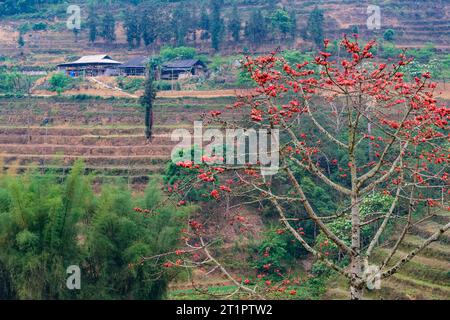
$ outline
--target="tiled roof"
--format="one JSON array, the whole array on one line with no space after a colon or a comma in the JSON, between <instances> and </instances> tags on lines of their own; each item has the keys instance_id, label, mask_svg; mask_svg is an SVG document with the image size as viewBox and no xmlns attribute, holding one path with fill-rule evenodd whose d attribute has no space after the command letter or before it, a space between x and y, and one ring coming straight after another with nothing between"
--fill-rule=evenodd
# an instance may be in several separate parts
<instances>
[{"instance_id":1,"label":"tiled roof","mask_svg":"<svg viewBox=\"0 0 450 320\"><path fill-rule=\"evenodd\" d=\"M142 56L138 56L131 59L125 63L120 66L120 68L130 68L143 67L147 67L148 57Z\"/></svg>"},{"instance_id":2,"label":"tiled roof","mask_svg":"<svg viewBox=\"0 0 450 320\"><path fill-rule=\"evenodd\" d=\"M58 65L61 66L69 65L86 64L114 64L119 65L123 63L116 61L112 59L107 55L87 55L89 56L84 56L73 62L65 63Z\"/></svg>"},{"instance_id":3,"label":"tiled roof","mask_svg":"<svg viewBox=\"0 0 450 320\"><path fill-rule=\"evenodd\" d=\"M185 60L173 60L164 64L163 65L164 68L179 69L190 68L194 67L197 63L201 63L203 66L203 64L200 60L196 59L189 59Z\"/></svg>"}]
</instances>

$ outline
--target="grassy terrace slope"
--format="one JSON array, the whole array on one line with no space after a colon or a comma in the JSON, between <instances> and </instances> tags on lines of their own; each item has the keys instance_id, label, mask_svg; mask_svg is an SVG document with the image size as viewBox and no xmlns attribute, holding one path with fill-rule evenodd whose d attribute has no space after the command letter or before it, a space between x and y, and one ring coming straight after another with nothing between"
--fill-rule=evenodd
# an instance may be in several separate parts
<instances>
[{"instance_id":1,"label":"grassy terrace slope","mask_svg":"<svg viewBox=\"0 0 450 320\"><path fill-rule=\"evenodd\" d=\"M135 99L94 99L77 101L66 98L52 98L12 99L0 98L0 151L5 169L12 168L20 172L36 166L45 170L55 170L63 174L77 158L85 159L88 171L96 173L100 177L114 179L122 177L133 183L145 182L149 174L161 172L170 158L172 148L176 143L170 141L171 131L178 128L192 129L193 121L200 119L202 113L222 107L229 102L229 98L211 99L182 98L176 99L162 98L157 100L154 109L155 125L153 142L148 143L144 136L144 111ZM49 124L45 126L46 118Z\"/></svg>"},{"instance_id":2,"label":"grassy terrace slope","mask_svg":"<svg viewBox=\"0 0 450 320\"><path fill-rule=\"evenodd\" d=\"M392 277L381 282L381 290L376 290L366 293L366 298L371 299L450 299L450 235L444 234L440 241L433 243L412 260L405 265L399 272ZM402 257L417 247L418 244L438 230L437 223L446 223L450 222L450 214L447 212L440 212L432 219L416 227L406 238L390 265L394 264ZM341 279L332 285L325 298L338 299L349 299L349 294ZM384 248L380 248L376 253L377 260L381 261L389 252L389 244Z\"/></svg>"}]
</instances>

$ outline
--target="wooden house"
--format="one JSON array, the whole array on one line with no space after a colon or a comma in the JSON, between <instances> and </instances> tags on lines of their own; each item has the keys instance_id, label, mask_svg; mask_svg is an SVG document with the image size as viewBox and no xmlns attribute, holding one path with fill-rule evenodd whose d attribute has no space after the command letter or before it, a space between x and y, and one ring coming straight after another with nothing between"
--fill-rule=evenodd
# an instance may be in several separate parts
<instances>
[{"instance_id":1,"label":"wooden house","mask_svg":"<svg viewBox=\"0 0 450 320\"><path fill-rule=\"evenodd\" d=\"M173 60L162 65L160 77L163 80L176 80L189 77L196 76L205 76L207 71L206 65L200 60L196 59L189 59L187 60Z\"/></svg>"},{"instance_id":2,"label":"wooden house","mask_svg":"<svg viewBox=\"0 0 450 320\"><path fill-rule=\"evenodd\" d=\"M75 77L82 76L109 76L116 75L118 72L117 67L123 63L113 60L109 55L90 55L88 56L84 56L79 59L75 61L61 64L57 66L59 71L63 71L69 76Z\"/></svg>"},{"instance_id":3,"label":"wooden house","mask_svg":"<svg viewBox=\"0 0 450 320\"><path fill-rule=\"evenodd\" d=\"M120 75L127 76L146 76L148 67L149 58L144 56L137 56L126 62L118 67Z\"/></svg>"}]
</instances>

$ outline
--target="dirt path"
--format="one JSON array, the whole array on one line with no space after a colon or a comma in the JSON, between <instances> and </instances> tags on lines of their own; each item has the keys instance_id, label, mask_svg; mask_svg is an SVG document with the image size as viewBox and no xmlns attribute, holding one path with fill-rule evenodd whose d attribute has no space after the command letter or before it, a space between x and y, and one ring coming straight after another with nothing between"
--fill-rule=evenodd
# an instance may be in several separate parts
<instances>
[{"instance_id":1,"label":"dirt path","mask_svg":"<svg viewBox=\"0 0 450 320\"><path fill-rule=\"evenodd\" d=\"M210 98L233 97L252 93L253 89L225 89L221 90L208 90L186 91L159 91L157 94L157 98L203 98L207 99ZM70 96L83 94L88 95L104 97L104 98L111 97L133 98L138 99L141 92L136 92L136 94L130 94L118 88L109 85L95 79L91 79L92 83L102 87L100 88L94 88L74 90L65 91L62 96ZM450 83L446 83L438 82L437 97L448 100L450 100ZM34 90L32 96L41 97L49 97L56 96L58 93L44 90Z\"/></svg>"},{"instance_id":2,"label":"dirt path","mask_svg":"<svg viewBox=\"0 0 450 320\"><path fill-rule=\"evenodd\" d=\"M253 92L250 90L238 90L228 89L226 90L219 90L197 91L161 91L157 93L157 98L210 98L233 97L240 95L247 94ZM105 87L101 89L90 89L70 90L66 91L61 95L65 96L69 96L85 94L88 95L104 97L122 97L133 98L137 99L140 96L130 94L123 91L116 90L109 88ZM42 90L35 90L31 96L44 97L49 97L56 96L58 93Z\"/></svg>"},{"instance_id":3,"label":"dirt path","mask_svg":"<svg viewBox=\"0 0 450 320\"><path fill-rule=\"evenodd\" d=\"M157 97L166 98L180 98L184 97L205 98L229 97L233 97L239 95L247 94L253 91L249 89L226 89L224 90L219 90L197 91L162 91L158 92Z\"/></svg>"}]
</instances>

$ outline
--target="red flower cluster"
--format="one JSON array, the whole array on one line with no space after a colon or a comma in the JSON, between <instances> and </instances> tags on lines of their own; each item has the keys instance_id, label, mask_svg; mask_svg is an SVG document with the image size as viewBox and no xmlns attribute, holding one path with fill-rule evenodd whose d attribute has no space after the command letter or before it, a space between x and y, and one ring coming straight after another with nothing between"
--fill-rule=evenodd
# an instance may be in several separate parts
<instances>
[{"instance_id":1,"label":"red flower cluster","mask_svg":"<svg viewBox=\"0 0 450 320\"><path fill-rule=\"evenodd\" d=\"M196 232L201 231L203 228L203 224L195 220L190 220L189 222L189 226Z\"/></svg>"},{"instance_id":2,"label":"red flower cluster","mask_svg":"<svg viewBox=\"0 0 450 320\"><path fill-rule=\"evenodd\" d=\"M210 194L214 199L219 200L220 200L220 196L219 192L215 189L213 191L212 190Z\"/></svg>"}]
</instances>

